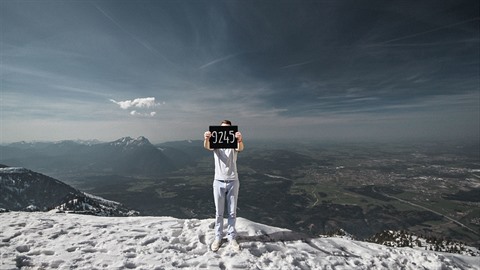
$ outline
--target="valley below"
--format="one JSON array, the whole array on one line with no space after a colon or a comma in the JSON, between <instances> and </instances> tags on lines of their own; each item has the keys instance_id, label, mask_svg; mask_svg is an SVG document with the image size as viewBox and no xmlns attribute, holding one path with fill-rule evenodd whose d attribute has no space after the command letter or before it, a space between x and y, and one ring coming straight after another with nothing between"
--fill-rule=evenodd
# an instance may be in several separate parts
<instances>
[{"instance_id":1,"label":"valley below","mask_svg":"<svg viewBox=\"0 0 480 270\"><path fill-rule=\"evenodd\" d=\"M333 233L341 229L359 239L364 239L384 230L405 230L422 236L456 240L478 247L480 243L480 160L478 146L455 143L389 144L343 144L309 143L283 144L251 142L238 157L238 169L241 181L237 216L268 225L287 228L314 236ZM147 216L169 216L177 218L212 218L214 214L212 187L214 167L212 153L203 149L200 141L188 141L155 145L156 149L177 162L175 167L144 173L138 169L130 173L123 167L121 171L79 170L58 170L52 165L34 168L85 192L118 202ZM18 158L10 165L35 167ZM134 163L137 159L130 157L129 162Z\"/></svg>"}]
</instances>

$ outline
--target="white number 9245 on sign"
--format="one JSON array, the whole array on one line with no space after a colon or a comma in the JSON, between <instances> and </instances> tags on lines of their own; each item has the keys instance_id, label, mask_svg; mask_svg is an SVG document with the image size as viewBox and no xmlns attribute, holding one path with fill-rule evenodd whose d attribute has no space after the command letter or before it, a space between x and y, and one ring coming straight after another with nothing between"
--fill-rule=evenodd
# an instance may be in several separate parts
<instances>
[{"instance_id":1,"label":"white number 9245 on sign","mask_svg":"<svg viewBox=\"0 0 480 270\"><path fill-rule=\"evenodd\" d=\"M235 135L238 130L238 126L211 126L210 125L209 130L211 132L210 143L210 147L213 148L237 148L237 140L235 136Z\"/></svg>"}]
</instances>

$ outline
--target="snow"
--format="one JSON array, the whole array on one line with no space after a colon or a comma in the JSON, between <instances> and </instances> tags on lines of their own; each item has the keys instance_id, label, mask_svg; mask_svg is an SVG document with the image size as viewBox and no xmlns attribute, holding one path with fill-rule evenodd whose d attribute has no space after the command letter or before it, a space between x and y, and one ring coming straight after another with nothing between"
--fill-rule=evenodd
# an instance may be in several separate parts
<instances>
[{"instance_id":1,"label":"snow","mask_svg":"<svg viewBox=\"0 0 480 270\"><path fill-rule=\"evenodd\" d=\"M83 192L84 195L97 201L99 201L99 202L109 206L113 206L120 205L120 203L115 201L108 200L101 197L90 194L89 193Z\"/></svg>"},{"instance_id":2,"label":"snow","mask_svg":"<svg viewBox=\"0 0 480 270\"><path fill-rule=\"evenodd\" d=\"M148 139L142 136L140 136L135 139L130 137L124 137L119 139L115 141L110 143L110 145L116 146L119 147L131 147L140 146L149 145L150 143Z\"/></svg>"},{"instance_id":3,"label":"snow","mask_svg":"<svg viewBox=\"0 0 480 270\"><path fill-rule=\"evenodd\" d=\"M273 178L282 179L289 180L291 179L286 178L286 177L274 175L268 174L263 174L268 177Z\"/></svg>"},{"instance_id":4,"label":"snow","mask_svg":"<svg viewBox=\"0 0 480 270\"><path fill-rule=\"evenodd\" d=\"M0 174L21 174L30 172L30 171L22 167L7 167L5 168L0 168Z\"/></svg>"},{"instance_id":5,"label":"snow","mask_svg":"<svg viewBox=\"0 0 480 270\"><path fill-rule=\"evenodd\" d=\"M480 269L479 257L418 250L407 248L396 248L337 237L307 238L303 235L284 229L258 224L243 218L237 218L238 241L243 249L239 252L233 252L225 242L217 253L209 250L209 245L213 239L213 219L178 219L170 217L102 217L55 213L55 211L29 213L19 212L0 213L0 269L175 269L179 268L194 269Z\"/></svg>"}]
</instances>

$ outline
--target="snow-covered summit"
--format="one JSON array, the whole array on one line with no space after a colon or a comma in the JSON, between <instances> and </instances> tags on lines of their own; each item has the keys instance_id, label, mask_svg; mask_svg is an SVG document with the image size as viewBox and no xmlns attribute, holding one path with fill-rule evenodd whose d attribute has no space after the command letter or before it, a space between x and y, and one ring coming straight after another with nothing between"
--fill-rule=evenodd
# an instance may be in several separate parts
<instances>
[{"instance_id":1,"label":"snow-covered summit","mask_svg":"<svg viewBox=\"0 0 480 270\"><path fill-rule=\"evenodd\" d=\"M0 168L0 177L1 179L1 175L8 174L22 174L31 172L31 171L25 168L21 167L2 167L4 168Z\"/></svg>"},{"instance_id":2,"label":"snow-covered summit","mask_svg":"<svg viewBox=\"0 0 480 270\"><path fill-rule=\"evenodd\" d=\"M138 213L124 207L119 203L106 200L105 199L84 193L60 181L42 174L20 167L8 167L0 164L0 208L11 210L43 211L55 208L60 211L107 216L124 216L137 215Z\"/></svg>"},{"instance_id":3,"label":"snow-covered summit","mask_svg":"<svg viewBox=\"0 0 480 270\"><path fill-rule=\"evenodd\" d=\"M312 238L288 230L263 225L241 218L237 220L241 252L236 252L230 249L225 242L217 253L208 250L213 237L213 219L198 220L192 219L185 220L168 217L142 217L112 218L54 213L55 212L40 213L10 212L0 214L0 269L179 269L362 269L480 269L480 265L478 257L429 251L416 250L411 248L398 248L334 237Z\"/></svg>"},{"instance_id":4,"label":"snow-covered summit","mask_svg":"<svg viewBox=\"0 0 480 270\"><path fill-rule=\"evenodd\" d=\"M144 136L140 136L136 138L137 139L128 136L127 137L123 137L117 140L110 143L109 144L113 146L120 147L127 147L127 148L131 147L135 147L142 146L151 145L150 141L146 138Z\"/></svg>"}]
</instances>

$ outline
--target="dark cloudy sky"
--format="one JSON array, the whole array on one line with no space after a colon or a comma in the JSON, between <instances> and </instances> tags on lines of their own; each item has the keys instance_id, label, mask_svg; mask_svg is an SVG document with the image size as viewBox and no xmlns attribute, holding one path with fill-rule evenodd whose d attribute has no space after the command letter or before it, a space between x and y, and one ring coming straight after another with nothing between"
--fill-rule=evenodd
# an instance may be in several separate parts
<instances>
[{"instance_id":1,"label":"dark cloudy sky","mask_svg":"<svg viewBox=\"0 0 480 270\"><path fill-rule=\"evenodd\" d=\"M282 138L395 140L415 138L471 140L479 137L480 105L479 1L352 0L324 1L233 0L87 1L26 1L0 0L0 118L0 143L24 140L96 139L113 140L125 136L145 136L153 142L201 138L206 128L228 118L240 126L245 138L260 139Z\"/></svg>"}]
</instances>

